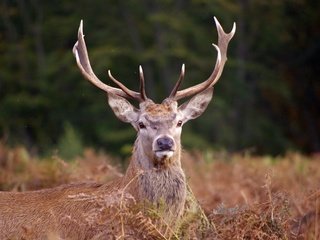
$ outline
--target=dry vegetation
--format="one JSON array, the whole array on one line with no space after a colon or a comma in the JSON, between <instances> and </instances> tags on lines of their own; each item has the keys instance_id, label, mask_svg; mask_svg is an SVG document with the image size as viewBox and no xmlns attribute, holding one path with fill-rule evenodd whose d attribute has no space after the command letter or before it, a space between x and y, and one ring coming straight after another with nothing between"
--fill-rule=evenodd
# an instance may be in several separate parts
<instances>
[{"instance_id":1,"label":"dry vegetation","mask_svg":"<svg viewBox=\"0 0 320 240\"><path fill-rule=\"evenodd\" d=\"M294 153L289 153L284 157L279 158L263 157L255 157L245 154L230 155L225 153L185 153L182 161L189 180L190 190L187 212L179 224L179 229L171 234L172 238L183 239L320 239L320 170L320 156L307 157ZM22 147L10 149L0 143L0 190L21 191L38 189L60 185L66 183L84 181L94 181L103 183L115 178L122 174L119 166L115 167L116 160L103 153L98 153L89 149L85 150L82 156L70 162L66 162L56 156L46 159L38 159L32 156ZM142 213L138 207L129 207L130 197L123 201L118 201L116 211L113 216L118 216L118 221L105 220L113 224L119 234L105 233L109 236L116 236L128 239L166 239L164 232L173 231L170 226L163 226L164 230L154 223L161 220L157 219L157 213L150 210ZM201 204L202 210L199 210L197 203ZM125 197L120 195L116 199L121 199Z\"/></svg>"}]
</instances>

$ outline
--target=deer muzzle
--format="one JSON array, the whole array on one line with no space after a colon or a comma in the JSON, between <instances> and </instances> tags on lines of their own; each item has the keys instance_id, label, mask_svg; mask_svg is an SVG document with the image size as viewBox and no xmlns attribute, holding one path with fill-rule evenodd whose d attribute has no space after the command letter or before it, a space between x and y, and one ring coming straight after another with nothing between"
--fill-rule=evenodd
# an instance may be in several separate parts
<instances>
[{"instance_id":1,"label":"deer muzzle","mask_svg":"<svg viewBox=\"0 0 320 240\"><path fill-rule=\"evenodd\" d=\"M174 139L169 136L159 136L158 138L154 140L153 146L153 150L155 154L155 157L159 160L168 159L172 157L175 150L175 144Z\"/></svg>"}]
</instances>

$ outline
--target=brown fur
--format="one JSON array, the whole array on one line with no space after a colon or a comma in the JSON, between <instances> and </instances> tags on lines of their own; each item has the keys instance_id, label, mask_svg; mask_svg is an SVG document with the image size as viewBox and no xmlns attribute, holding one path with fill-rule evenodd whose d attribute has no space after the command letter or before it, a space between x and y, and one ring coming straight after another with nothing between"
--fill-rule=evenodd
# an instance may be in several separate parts
<instances>
[{"instance_id":1,"label":"brown fur","mask_svg":"<svg viewBox=\"0 0 320 240\"><path fill-rule=\"evenodd\" d=\"M111 215L114 204L122 201L121 196L125 195L134 197L130 204L137 203L158 206L160 202L164 203L163 216L164 221L171 225L173 221L182 214L186 195L186 189L185 176L180 164L180 134L175 138L176 148L174 155L170 158L163 160L165 164L157 165L151 152L150 146L146 145L144 137L138 134L131 160L126 173L122 178L108 184L87 183L66 185L55 188L28 192L0 192L0 239L20 239L24 237L32 239L46 239L51 233L58 237L72 239L89 239L100 234L112 231L113 226L107 216ZM168 115L172 114L167 106L155 105L149 105L153 111L145 113L144 119L148 116L153 119L157 109L165 110ZM163 129L163 132L167 132L168 122L163 123L160 119L156 124L159 129ZM177 124L175 118L171 125ZM103 214L107 210L111 212ZM155 134L152 138L157 138Z\"/></svg>"},{"instance_id":2,"label":"brown fur","mask_svg":"<svg viewBox=\"0 0 320 240\"><path fill-rule=\"evenodd\" d=\"M172 112L173 110L171 106L172 105L166 104L147 104L145 108L146 113L148 113L148 115L155 116L167 115L168 114Z\"/></svg>"}]
</instances>

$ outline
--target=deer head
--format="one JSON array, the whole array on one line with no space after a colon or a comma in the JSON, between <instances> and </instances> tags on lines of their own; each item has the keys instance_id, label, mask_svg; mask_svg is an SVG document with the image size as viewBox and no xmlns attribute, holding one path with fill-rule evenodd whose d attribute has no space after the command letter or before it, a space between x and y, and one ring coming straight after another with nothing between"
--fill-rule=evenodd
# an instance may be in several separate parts
<instances>
[{"instance_id":1,"label":"deer head","mask_svg":"<svg viewBox=\"0 0 320 240\"><path fill-rule=\"evenodd\" d=\"M180 165L180 161L173 161L180 158L180 144L181 128L187 121L199 117L205 110L212 98L213 91L213 87L220 77L227 59L227 50L229 42L233 36L236 28L234 23L232 30L229 34L225 33L217 19L214 17L218 33L218 45L213 44L217 52L217 60L213 71L207 80L196 85L183 90L178 90L185 74L185 66L182 65L180 77L169 96L161 104L157 104L147 97L145 90L145 82L142 67L139 67L140 79L140 88L139 92L133 91L129 89L111 75L110 69L108 72L109 78L119 87L112 87L100 81L92 70L88 55L83 33L83 24L81 20L78 32L78 40L74 46L73 50L79 69L86 79L99 88L107 93L108 97L108 102L114 113L121 121L130 123L137 130L138 134L135 146L141 154L151 161L142 161L140 164L142 168L147 169L158 167L167 167L171 164L176 165ZM139 109L135 108L127 99L133 99L139 101ZM190 100L179 106L177 100L192 96Z\"/></svg>"}]
</instances>

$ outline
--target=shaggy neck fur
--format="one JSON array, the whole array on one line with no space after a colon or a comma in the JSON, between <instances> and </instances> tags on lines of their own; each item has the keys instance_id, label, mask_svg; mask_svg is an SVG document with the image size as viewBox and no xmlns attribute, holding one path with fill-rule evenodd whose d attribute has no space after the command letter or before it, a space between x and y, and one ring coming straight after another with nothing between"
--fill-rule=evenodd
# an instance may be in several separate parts
<instances>
[{"instance_id":1,"label":"shaggy neck fur","mask_svg":"<svg viewBox=\"0 0 320 240\"><path fill-rule=\"evenodd\" d=\"M153 156L147 156L141 148L140 150L139 138L137 138L131 161L126 174L127 177L126 182L130 181L130 179L136 178L136 184L132 184L130 191L133 196L135 196L136 200L142 202L146 201L158 206L163 202L165 212L172 216L178 216L182 214L186 197L186 182L185 175L181 167L180 158L181 151L180 146L175 152L171 159L166 160L168 164L158 168L154 163Z\"/></svg>"}]
</instances>

